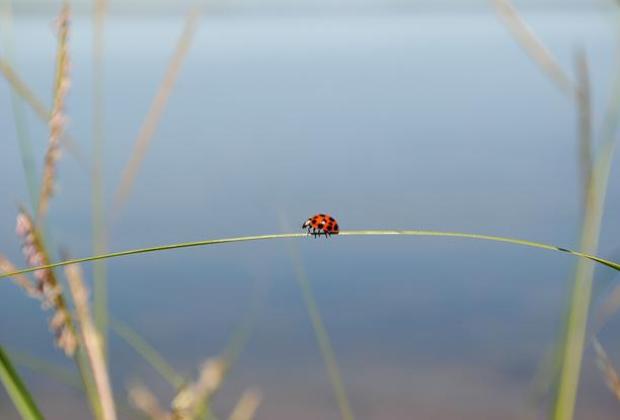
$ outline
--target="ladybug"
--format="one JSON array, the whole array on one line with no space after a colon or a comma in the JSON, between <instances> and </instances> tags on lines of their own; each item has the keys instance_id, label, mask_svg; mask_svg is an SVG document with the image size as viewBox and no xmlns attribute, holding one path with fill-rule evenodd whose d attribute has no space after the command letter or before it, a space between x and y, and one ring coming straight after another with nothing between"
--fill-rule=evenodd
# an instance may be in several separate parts
<instances>
[{"instance_id":1,"label":"ladybug","mask_svg":"<svg viewBox=\"0 0 620 420\"><path fill-rule=\"evenodd\" d=\"M339 227L337 222L334 218L327 214L317 214L309 218L308 218L302 226L302 229L307 229L308 235L313 235L314 237L322 235L329 236L339 233Z\"/></svg>"}]
</instances>

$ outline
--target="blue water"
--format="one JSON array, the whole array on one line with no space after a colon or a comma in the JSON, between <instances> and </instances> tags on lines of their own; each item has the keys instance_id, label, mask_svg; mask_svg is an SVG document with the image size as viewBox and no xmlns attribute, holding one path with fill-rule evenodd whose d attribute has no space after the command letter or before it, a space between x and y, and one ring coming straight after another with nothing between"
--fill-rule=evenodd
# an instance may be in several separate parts
<instances>
[{"instance_id":1,"label":"blue water","mask_svg":"<svg viewBox=\"0 0 620 420\"><path fill-rule=\"evenodd\" d=\"M293 231L312 213L330 212L344 229L416 228L473 232L520 237L574 248L578 242L580 212L575 108L526 56L492 13L359 17L258 18L209 17L202 22L126 206L110 228L110 250L198 239ZM512 246L462 240L388 237L338 237L328 240L272 241L192 249L113 260L108 265L111 314L135 328L182 373L193 374L201 361L222 351L235 328L250 314L254 319L252 335L216 402L216 412L224 418L244 388L257 387L264 393L258 419L338 418L338 411L294 274L288 246L299 251L335 350L354 411L359 419L414 418L520 418L531 411L543 415L549 400L532 403L532 379L558 334L575 261L568 256ZM143 120L182 28L182 18L141 19L116 17L108 20L105 57L105 165L106 200L109 206ZM616 33L611 18L592 14L529 14L526 18L572 77L574 50L581 46L587 51L593 87L594 122L598 131L611 94ZM67 152L59 169L59 190L49 216L51 237L76 256L91 254L89 173ZM0 282L0 344L69 366L52 344L40 307L9 282ZM0 84L1 148L0 250L21 265L13 224L17 203L28 202L7 84ZM92 35L89 20L77 18L72 35L72 88L68 106L70 129L85 154L89 156L92 124ZM23 18L15 22L16 67L35 92L50 103L55 41L47 19ZM112 335L110 358L115 390L122 402L128 384L139 378L167 402L174 393L124 342ZM79 393L24 369L23 373L49 418L84 415L87 406ZM598 372L591 350L586 354L577 418L616 418L617 406ZM599 254L617 259L620 201L617 169L613 169ZM46 128L28 111L29 133L41 162L45 148ZM613 358L620 345L616 319L600 336ZM596 301L611 286L612 272L597 270ZM0 393L0 418L17 417L7 397Z\"/></svg>"}]
</instances>

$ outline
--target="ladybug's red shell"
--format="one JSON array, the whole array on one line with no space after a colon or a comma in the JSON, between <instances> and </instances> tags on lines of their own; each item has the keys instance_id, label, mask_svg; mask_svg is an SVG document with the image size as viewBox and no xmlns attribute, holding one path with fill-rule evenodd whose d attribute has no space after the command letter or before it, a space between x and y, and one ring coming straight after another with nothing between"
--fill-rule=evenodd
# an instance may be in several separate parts
<instances>
[{"instance_id":1,"label":"ladybug's red shell","mask_svg":"<svg viewBox=\"0 0 620 420\"><path fill-rule=\"evenodd\" d=\"M302 226L302 228L307 229L308 233L315 236L323 234L326 236L339 233L339 227L337 222L334 218L327 214L316 214L308 219Z\"/></svg>"}]
</instances>

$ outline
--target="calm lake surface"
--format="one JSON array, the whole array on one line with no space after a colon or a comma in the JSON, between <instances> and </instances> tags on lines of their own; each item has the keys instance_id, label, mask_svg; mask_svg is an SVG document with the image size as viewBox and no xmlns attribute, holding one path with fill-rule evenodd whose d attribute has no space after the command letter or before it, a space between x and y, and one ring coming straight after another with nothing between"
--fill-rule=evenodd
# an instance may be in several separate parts
<instances>
[{"instance_id":1,"label":"calm lake surface","mask_svg":"<svg viewBox=\"0 0 620 420\"><path fill-rule=\"evenodd\" d=\"M294 231L313 213L328 212L337 218L342 229L430 229L512 236L572 247L578 245L580 216L575 106L523 53L493 13L359 17L209 17L202 22L126 206L110 226L109 249L114 250L201 239ZM575 260L566 255L492 243L450 239L398 237L336 237L329 240L284 240L235 244L131 257L109 261L109 303L112 316L132 326L182 373L195 376L199 363L223 351L233 333L249 316L254 320L251 336L216 401L215 412L225 418L244 389L259 388L264 396L258 419L337 419L339 414L296 278L290 250L300 255L333 345L357 419L501 419L543 418L550 399L537 400L535 377L559 333ZM183 17L144 19L115 17L107 21L105 67L105 184L109 207L143 119L156 92L183 25ZM575 49L583 46L590 61L595 125L598 134L611 94L617 33L612 16L587 12L568 14L526 14L526 18L572 77ZM52 241L77 256L91 255L89 172L67 152L59 168L59 187L49 217ZM0 343L13 352L28 354L71 368L71 364L53 347L40 306L9 281L0 281ZM8 87L3 79L0 83L0 187L0 251L21 266L23 262L13 228L17 204L28 202ZM55 42L48 18L25 18L14 22L15 64L20 74L46 103L50 103ZM72 39L72 87L68 107L71 130L85 156L91 155L92 34L89 20L75 18ZM166 402L175 392L122 340L111 332L110 361L115 390L122 407L128 386L140 380ZM22 372L48 418L86 417L86 398L70 387L24 368ZM585 355L576 416L581 419L617 419L620 407L606 388L590 348ZM620 189L617 164L611 175L599 255L619 260ZM613 359L620 365L620 319L616 316L599 336ZM42 163L47 129L27 110L28 130L38 161ZM594 307L620 278L607 269L597 269ZM18 418L4 390L0 394L0 419Z\"/></svg>"}]
</instances>

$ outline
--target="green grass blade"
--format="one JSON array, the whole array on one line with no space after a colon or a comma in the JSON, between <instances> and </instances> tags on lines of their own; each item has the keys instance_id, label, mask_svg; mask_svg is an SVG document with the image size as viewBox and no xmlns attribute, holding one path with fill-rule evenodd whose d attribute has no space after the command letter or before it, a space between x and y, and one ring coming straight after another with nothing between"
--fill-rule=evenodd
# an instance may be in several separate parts
<instances>
[{"instance_id":1,"label":"green grass blade","mask_svg":"<svg viewBox=\"0 0 620 420\"><path fill-rule=\"evenodd\" d=\"M76 372L48 361L41 359L21 350L13 350L9 351L5 349L14 364L24 367L36 373L45 375L54 380L64 384L76 390L83 391L83 385L79 377Z\"/></svg>"},{"instance_id":2,"label":"green grass blade","mask_svg":"<svg viewBox=\"0 0 620 420\"><path fill-rule=\"evenodd\" d=\"M137 333L127 325L115 319L110 319L109 324L111 330L125 341L129 345L169 383L177 390L181 388L187 381L172 368L172 366L160 355L158 351L147 342Z\"/></svg>"},{"instance_id":3,"label":"green grass blade","mask_svg":"<svg viewBox=\"0 0 620 420\"><path fill-rule=\"evenodd\" d=\"M338 236L379 236L390 235L462 238L500 242L564 253L591 260L620 272L620 263L585 253L543 243L506 237L456 232L446 232L422 230L360 230L358 231L342 231ZM308 236L304 233L286 233L284 234L273 234L228 238L177 243L145 248L140 248L68 260L40 266L26 268L13 272L0 274L0 279L9 277L19 274L31 272L38 270L58 267L73 264L115 258L132 255L150 253L176 249L240 242L277 239L304 238Z\"/></svg>"},{"instance_id":4,"label":"green grass blade","mask_svg":"<svg viewBox=\"0 0 620 420\"><path fill-rule=\"evenodd\" d=\"M92 231L93 251L96 255L107 251L105 218L103 161L104 155L104 69L103 57L104 47L104 31L106 7L107 0L95 0L93 12L94 27L93 34L93 147L92 160L93 164L91 181L92 185L91 193L92 213ZM107 358L108 328L108 294L105 262L101 261L93 264L93 308L96 327L100 334L104 356Z\"/></svg>"},{"instance_id":5,"label":"green grass blade","mask_svg":"<svg viewBox=\"0 0 620 420\"><path fill-rule=\"evenodd\" d=\"M0 345L0 378L16 408L24 420L33 420L44 419L36 405L30 393L20 378L7 355Z\"/></svg>"},{"instance_id":6,"label":"green grass blade","mask_svg":"<svg viewBox=\"0 0 620 420\"><path fill-rule=\"evenodd\" d=\"M594 267L591 263L581 260L577 264L575 279L568 318L563 364L557 398L554 410L554 419L572 419L573 415L585 337L592 285L592 280ZM612 140L604 143L593 171L590 183L582 233L581 249L592 252L596 249L601 226L608 181L616 142Z\"/></svg>"},{"instance_id":7,"label":"green grass blade","mask_svg":"<svg viewBox=\"0 0 620 420\"><path fill-rule=\"evenodd\" d=\"M575 277L567 319L562 361L562 366L553 414L554 420L569 420L573 419L581 368L591 298L594 273L594 265L590 262L582 259L577 262ZM617 113L617 107L618 98L612 98L604 127L604 138L589 176L586 180L587 184L581 238L580 249L588 253L596 253L601 229L607 190L616 143ZM590 108L589 99L582 99L578 103L580 114L589 115L591 111L585 108ZM589 121L581 121L580 125L587 125L587 129L582 129L583 135L591 136ZM582 64L584 74L580 77L587 85L587 64Z\"/></svg>"},{"instance_id":8,"label":"green grass blade","mask_svg":"<svg viewBox=\"0 0 620 420\"><path fill-rule=\"evenodd\" d=\"M342 420L350 420L354 419L353 413L346 390L344 386L333 347L328 333L322 319L319 308L306 273L304 269L302 259L296 249L289 248L295 271L295 276L302 294L303 299L314 331L325 366L339 409Z\"/></svg>"},{"instance_id":9,"label":"green grass blade","mask_svg":"<svg viewBox=\"0 0 620 420\"><path fill-rule=\"evenodd\" d=\"M26 120L26 116L21 99L15 90L11 90L11 105L13 113L16 131L24 173L32 208L37 208L38 192L38 185L35 160L34 154ZM5 47L7 61L10 65L14 65L13 13L11 0L4 0L0 2L0 19L1 23L0 27L3 35L3 43Z\"/></svg>"}]
</instances>

